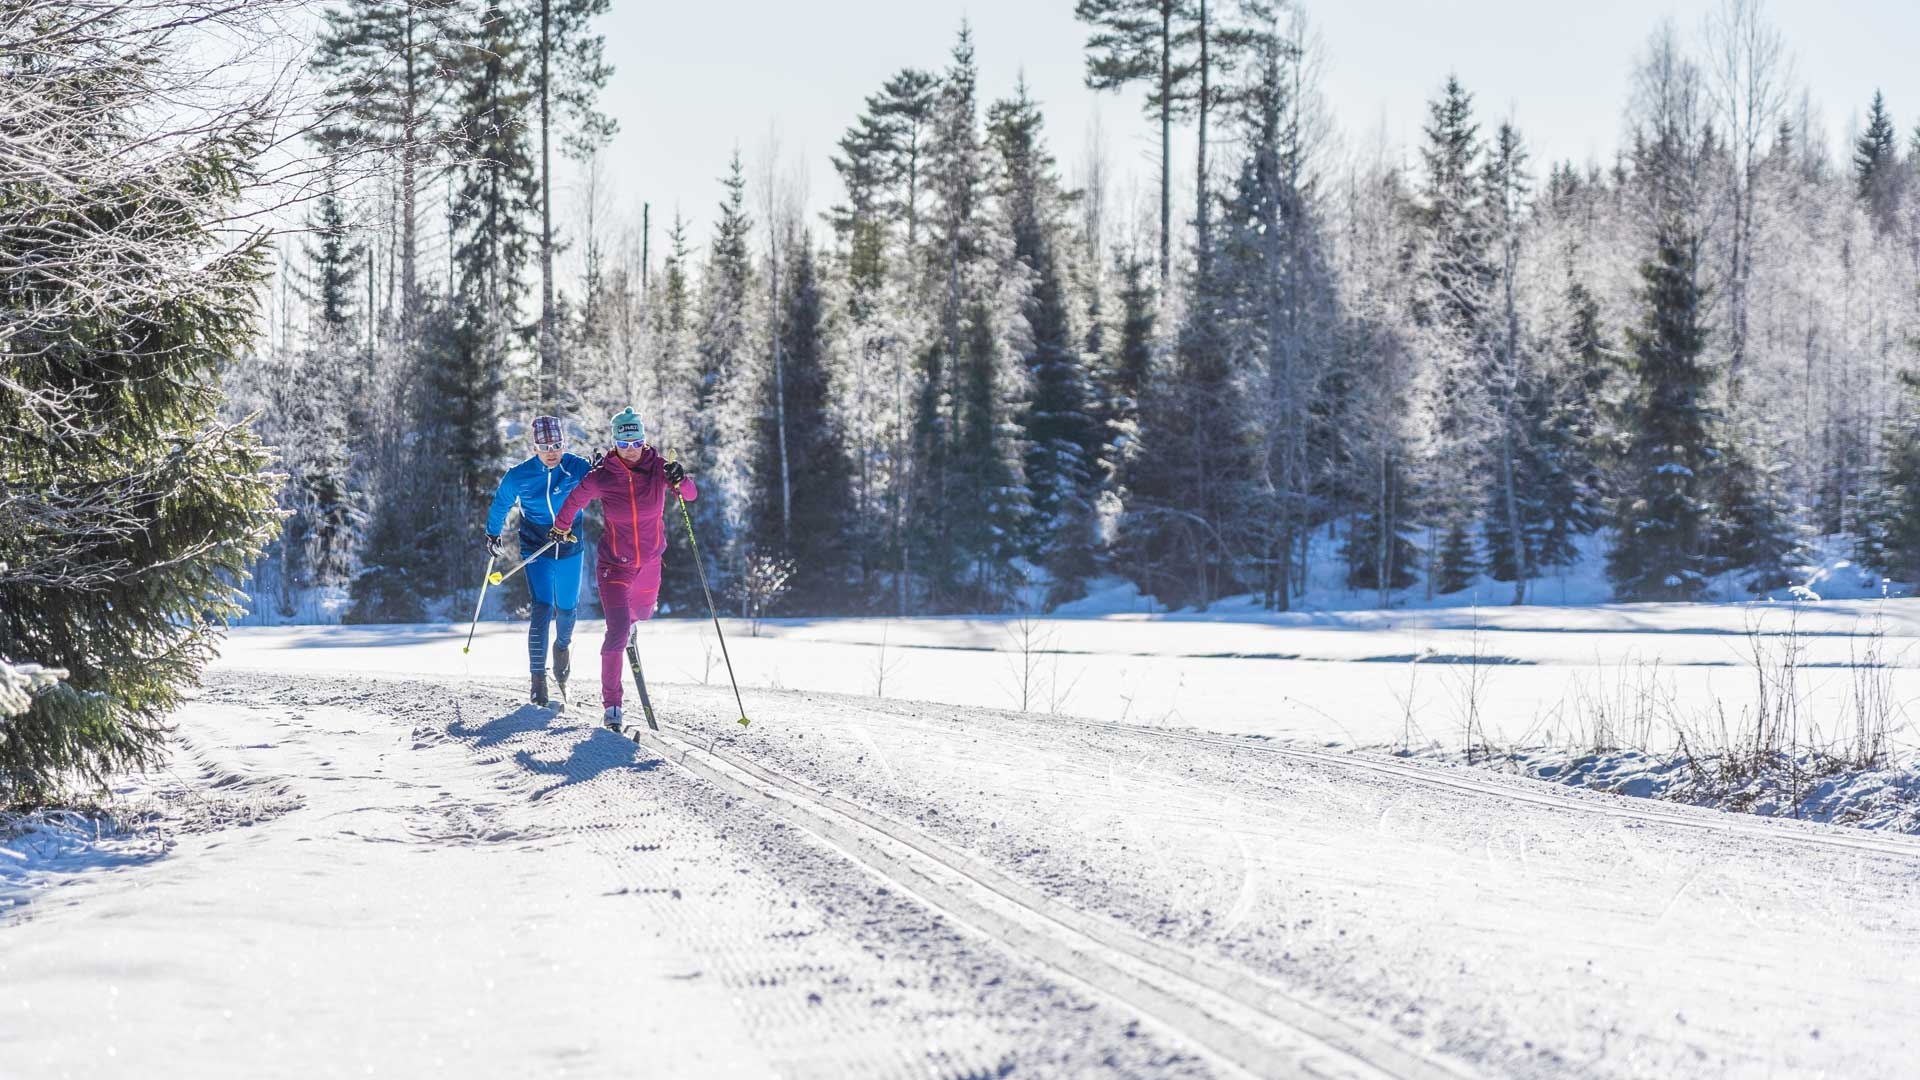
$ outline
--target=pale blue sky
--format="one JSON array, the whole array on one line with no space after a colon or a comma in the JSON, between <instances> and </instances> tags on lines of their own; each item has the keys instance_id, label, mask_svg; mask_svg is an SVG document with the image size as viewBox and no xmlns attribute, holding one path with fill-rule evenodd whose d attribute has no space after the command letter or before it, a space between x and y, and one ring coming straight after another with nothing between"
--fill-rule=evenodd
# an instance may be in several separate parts
<instances>
[{"instance_id":1,"label":"pale blue sky","mask_svg":"<svg viewBox=\"0 0 1920 1080\"><path fill-rule=\"evenodd\" d=\"M1072 0L711 0L689 3L615 0L604 27L616 72L605 101L623 127L608 157L618 208L637 219L641 200L653 203L656 254L676 203L689 219L695 243L704 243L726 158L737 144L752 164L776 129L785 155L804 164L813 208L824 208L840 194L827 156L870 92L900 66L942 67L962 17L974 25L983 99L1007 95L1022 71L1044 110L1056 156L1075 173L1097 112L1120 191L1150 189L1155 144L1136 95L1095 94L1082 86L1084 28L1072 18ZM1351 145L1383 131L1391 142L1409 147L1417 140L1425 102L1453 70L1474 94L1484 120L1516 119L1539 161L1609 157L1618 143L1631 65L1658 21L1668 16L1691 39L1716 0L1308 0L1308 11L1326 46L1324 89L1343 136ZM1920 118L1920 4L1909 0L1771 0L1766 7L1795 55L1797 80L1810 88L1836 146L1878 86L1884 88L1903 134Z\"/></svg>"}]
</instances>

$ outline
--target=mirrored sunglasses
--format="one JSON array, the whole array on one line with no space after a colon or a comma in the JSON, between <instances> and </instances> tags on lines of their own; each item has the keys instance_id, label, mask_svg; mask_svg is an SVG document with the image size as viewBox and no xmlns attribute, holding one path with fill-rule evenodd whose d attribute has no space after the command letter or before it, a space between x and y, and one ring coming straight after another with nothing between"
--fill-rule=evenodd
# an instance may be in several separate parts
<instances>
[{"instance_id":1,"label":"mirrored sunglasses","mask_svg":"<svg viewBox=\"0 0 1920 1080\"><path fill-rule=\"evenodd\" d=\"M638 448L644 445L644 440L626 440L614 439L614 445L616 449L633 449Z\"/></svg>"}]
</instances>

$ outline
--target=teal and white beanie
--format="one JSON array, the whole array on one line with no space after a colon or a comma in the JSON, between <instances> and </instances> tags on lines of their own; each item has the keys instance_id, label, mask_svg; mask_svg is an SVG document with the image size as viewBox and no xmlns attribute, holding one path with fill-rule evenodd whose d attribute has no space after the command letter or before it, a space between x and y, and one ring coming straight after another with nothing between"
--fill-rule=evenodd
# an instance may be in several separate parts
<instances>
[{"instance_id":1,"label":"teal and white beanie","mask_svg":"<svg viewBox=\"0 0 1920 1080\"><path fill-rule=\"evenodd\" d=\"M639 416L632 408L628 407L611 418L612 438L617 442L636 443L645 440L645 428Z\"/></svg>"}]
</instances>

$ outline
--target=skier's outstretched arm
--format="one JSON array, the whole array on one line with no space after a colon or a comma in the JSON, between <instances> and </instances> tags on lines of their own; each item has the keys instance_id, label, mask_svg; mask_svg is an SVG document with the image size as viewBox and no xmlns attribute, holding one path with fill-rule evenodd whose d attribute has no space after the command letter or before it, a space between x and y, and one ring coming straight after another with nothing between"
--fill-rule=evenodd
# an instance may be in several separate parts
<instances>
[{"instance_id":1,"label":"skier's outstretched arm","mask_svg":"<svg viewBox=\"0 0 1920 1080\"><path fill-rule=\"evenodd\" d=\"M589 473L568 495L555 516L551 534L556 538L569 535L575 519L592 499L600 497L598 481L602 474L595 470Z\"/></svg>"},{"instance_id":2,"label":"skier's outstretched arm","mask_svg":"<svg viewBox=\"0 0 1920 1080\"><path fill-rule=\"evenodd\" d=\"M698 490L693 477L687 474L683 466L676 461L668 461L665 466L665 475L670 488L682 498L689 502L698 500Z\"/></svg>"}]
</instances>

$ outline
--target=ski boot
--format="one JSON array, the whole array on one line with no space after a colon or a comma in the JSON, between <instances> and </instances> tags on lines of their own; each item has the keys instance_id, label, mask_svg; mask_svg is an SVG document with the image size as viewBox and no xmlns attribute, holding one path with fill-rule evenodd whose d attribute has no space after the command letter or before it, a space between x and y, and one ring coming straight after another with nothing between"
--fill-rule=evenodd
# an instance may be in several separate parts
<instances>
[{"instance_id":1,"label":"ski boot","mask_svg":"<svg viewBox=\"0 0 1920 1080\"><path fill-rule=\"evenodd\" d=\"M565 647L556 647L552 654L552 672L562 698L566 696L568 682L570 674L570 649Z\"/></svg>"},{"instance_id":2,"label":"ski boot","mask_svg":"<svg viewBox=\"0 0 1920 1080\"><path fill-rule=\"evenodd\" d=\"M541 708L549 706L549 700L546 682L546 676L544 672L531 673L530 703Z\"/></svg>"},{"instance_id":3,"label":"ski boot","mask_svg":"<svg viewBox=\"0 0 1920 1080\"><path fill-rule=\"evenodd\" d=\"M605 709L604 723L607 728L616 733L623 733L623 721L622 708L618 706L610 706Z\"/></svg>"}]
</instances>

